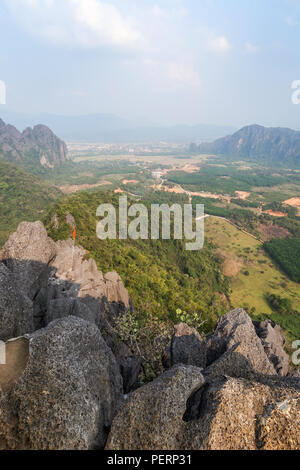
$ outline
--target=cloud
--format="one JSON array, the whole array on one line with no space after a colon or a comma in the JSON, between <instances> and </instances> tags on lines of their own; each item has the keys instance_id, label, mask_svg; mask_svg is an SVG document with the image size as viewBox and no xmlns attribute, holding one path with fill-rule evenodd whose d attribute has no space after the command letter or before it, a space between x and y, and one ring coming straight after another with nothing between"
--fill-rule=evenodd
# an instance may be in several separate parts
<instances>
[{"instance_id":1,"label":"cloud","mask_svg":"<svg viewBox=\"0 0 300 470\"><path fill-rule=\"evenodd\" d=\"M132 26L131 21L127 18L122 17L121 13L114 5L97 0L5 0L7 6L18 23L29 33L46 41L55 45L63 45L73 47L77 47L94 48L106 46L130 47L137 46L142 37L137 30Z\"/></svg>"},{"instance_id":2,"label":"cloud","mask_svg":"<svg viewBox=\"0 0 300 470\"><path fill-rule=\"evenodd\" d=\"M231 48L231 43L230 45L229 41L226 36L216 36L211 33L210 32L208 39L208 47L211 51L215 52L220 53L228 52Z\"/></svg>"},{"instance_id":3,"label":"cloud","mask_svg":"<svg viewBox=\"0 0 300 470\"><path fill-rule=\"evenodd\" d=\"M293 17L289 16L285 18L285 22L288 26L293 27L297 26L298 23Z\"/></svg>"},{"instance_id":4,"label":"cloud","mask_svg":"<svg viewBox=\"0 0 300 470\"><path fill-rule=\"evenodd\" d=\"M246 42L245 47L245 52L248 54L254 54L258 52L259 52L260 48L258 45L255 45L249 42Z\"/></svg>"},{"instance_id":5,"label":"cloud","mask_svg":"<svg viewBox=\"0 0 300 470\"><path fill-rule=\"evenodd\" d=\"M181 85L186 86L197 87L201 86L201 81L199 76L193 64L180 63L175 62L168 63L166 68L167 76L172 82L180 86Z\"/></svg>"},{"instance_id":6,"label":"cloud","mask_svg":"<svg viewBox=\"0 0 300 470\"><path fill-rule=\"evenodd\" d=\"M181 6L178 6L168 7L168 9L164 8L161 8L159 5L155 4L152 8L152 14L155 16L159 18L164 18L181 19L187 16L188 15L188 11L185 7Z\"/></svg>"},{"instance_id":7,"label":"cloud","mask_svg":"<svg viewBox=\"0 0 300 470\"><path fill-rule=\"evenodd\" d=\"M182 88L189 87L198 88L202 86L202 83L198 73L192 60L183 60L177 61L173 60L161 61L163 60L144 59L143 64L146 69L147 75L151 77L152 83L159 83L159 87L163 86L165 88Z\"/></svg>"}]
</instances>

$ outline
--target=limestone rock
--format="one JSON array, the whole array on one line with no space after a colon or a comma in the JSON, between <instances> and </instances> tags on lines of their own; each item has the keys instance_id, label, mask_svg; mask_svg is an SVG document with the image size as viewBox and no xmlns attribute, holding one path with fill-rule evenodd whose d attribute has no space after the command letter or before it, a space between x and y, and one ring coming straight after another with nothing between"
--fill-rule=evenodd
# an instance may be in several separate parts
<instances>
[{"instance_id":1,"label":"limestone rock","mask_svg":"<svg viewBox=\"0 0 300 470\"><path fill-rule=\"evenodd\" d=\"M237 309L230 312L219 320L214 332L207 341L207 353L208 365L210 365L227 351L237 344L239 344L239 353L249 360L254 370L257 372L268 375L276 375L276 371L273 365L267 357L260 339L257 335L253 324L247 313L242 309Z\"/></svg>"},{"instance_id":2,"label":"limestone rock","mask_svg":"<svg viewBox=\"0 0 300 470\"><path fill-rule=\"evenodd\" d=\"M104 448L108 431L115 413L122 399L122 381L115 358L103 339L97 327L78 318L69 317L51 323L47 328L38 331L27 337L30 345L28 361L23 373L0 398L0 449L58 449L81 449Z\"/></svg>"},{"instance_id":3,"label":"limestone rock","mask_svg":"<svg viewBox=\"0 0 300 470\"><path fill-rule=\"evenodd\" d=\"M206 364L206 348L205 343L196 329L190 327L184 323L180 323L174 327L171 344L171 365L180 364L191 365L202 368L205 368Z\"/></svg>"},{"instance_id":4,"label":"limestone rock","mask_svg":"<svg viewBox=\"0 0 300 470\"><path fill-rule=\"evenodd\" d=\"M283 333L281 327L270 320L266 320L266 321L254 324L258 335L261 340L266 354L270 361L273 365L278 375L282 376L286 376L288 373L290 368L289 365L289 357L284 348L286 341Z\"/></svg>"},{"instance_id":5,"label":"limestone rock","mask_svg":"<svg viewBox=\"0 0 300 470\"><path fill-rule=\"evenodd\" d=\"M299 369L295 369L293 370L289 373L290 378L291 377L300 378L300 371Z\"/></svg>"},{"instance_id":6,"label":"limestone rock","mask_svg":"<svg viewBox=\"0 0 300 470\"><path fill-rule=\"evenodd\" d=\"M33 312L32 302L17 288L14 276L7 268L4 264L0 262L0 339L2 341L34 331Z\"/></svg>"},{"instance_id":7,"label":"limestone rock","mask_svg":"<svg viewBox=\"0 0 300 470\"><path fill-rule=\"evenodd\" d=\"M55 229L58 229L60 225L59 220L59 218L57 214L55 213L52 218L51 221L51 223Z\"/></svg>"},{"instance_id":8,"label":"limestone rock","mask_svg":"<svg viewBox=\"0 0 300 470\"><path fill-rule=\"evenodd\" d=\"M138 381L138 379L141 369L142 361L140 356L134 355L129 356L122 356L119 358L120 370L123 379L124 393L127 394L134 389Z\"/></svg>"},{"instance_id":9,"label":"limestone rock","mask_svg":"<svg viewBox=\"0 0 300 470\"><path fill-rule=\"evenodd\" d=\"M240 352L241 347L240 343L238 343L227 351L219 358L215 361L207 368L203 371L203 375L207 378L208 377L213 378L219 376L229 376L233 378L240 378L251 379L255 378L257 374L253 368L252 363L244 356L244 351Z\"/></svg>"},{"instance_id":10,"label":"limestone rock","mask_svg":"<svg viewBox=\"0 0 300 470\"><path fill-rule=\"evenodd\" d=\"M74 246L72 239L66 241L61 241L56 243L57 251L56 256L51 265L56 269L56 276L63 280L68 280L78 285L78 297L82 298L88 296L92 298L98 298L106 297L109 302L114 303L122 303L129 308L130 302L128 293L124 286L120 277L117 273L108 273L104 275L99 271L95 262L93 259L84 260L86 253L82 247Z\"/></svg>"},{"instance_id":11,"label":"limestone rock","mask_svg":"<svg viewBox=\"0 0 300 470\"><path fill-rule=\"evenodd\" d=\"M83 303L79 299L70 297L63 297L49 301L48 307L45 318L46 325L57 319L64 318L69 316L73 316L81 318L92 323L96 323L96 318L88 307Z\"/></svg>"},{"instance_id":12,"label":"limestone rock","mask_svg":"<svg viewBox=\"0 0 300 470\"><path fill-rule=\"evenodd\" d=\"M139 389L131 395L113 422L107 445L108 450L205 450L300 450L299 424L300 416L300 380L262 376L261 382L252 380L239 379L222 376L207 381L203 386L200 370L189 366L176 366L154 382Z\"/></svg>"},{"instance_id":13,"label":"limestone rock","mask_svg":"<svg viewBox=\"0 0 300 470\"><path fill-rule=\"evenodd\" d=\"M40 222L29 223L27 222L20 223L16 232L10 236L9 240L5 244L0 254L0 258L14 275L20 287L24 293L32 299L40 289L42 281L48 276L48 265L55 255L56 251L55 243L48 237L44 225Z\"/></svg>"},{"instance_id":14,"label":"limestone rock","mask_svg":"<svg viewBox=\"0 0 300 470\"><path fill-rule=\"evenodd\" d=\"M21 133L13 126L5 123L1 120L0 127L0 158L13 163L16 162L22 166L29 164L37 168L41 166L51 168L66 162L68 159L68 152L66 144L62 141L46 126L42 125L38 125L33 128L27 128Z\"/></svg>"},{"instance_id":15,"label":"limestone rock","mask_svg":"<svg viewBox=\"0 0 300 470\"><path fill-rule=\"evenodd\" d=\"M107 450L176 450L181 449L182 435L186 426L183 420L189 396L202 387L204 380L200 370L192 366L177 365L152 382L140 388L131 394L114 420L107 445Z\"/></svg>"},{"instance_id":16,"label":"limestone rock","mask_svg":"<svg viewBox=\"0 0 300 470\"><path fill-rule=\"evenodd\" d=\"M75 219L69 211L67 211L66 214L66 222L69 226L73 228L74 227L76 223L75 224Z\"/></svg>"},{"instance_id":17,"label":"limestone rock","mask_svg":"<svg viewBox=\"0 0 300 470\"><path fill-rule=\"evenodd\" d=\"M300 450L299 426L300 412L300 381L289 382L282 379L265 378L265 383L222 377L220 377L207 385L202 395L200 410L198 419L189 423L184 438L183 449L198 450Z\"/></svg>"}]
</instances>

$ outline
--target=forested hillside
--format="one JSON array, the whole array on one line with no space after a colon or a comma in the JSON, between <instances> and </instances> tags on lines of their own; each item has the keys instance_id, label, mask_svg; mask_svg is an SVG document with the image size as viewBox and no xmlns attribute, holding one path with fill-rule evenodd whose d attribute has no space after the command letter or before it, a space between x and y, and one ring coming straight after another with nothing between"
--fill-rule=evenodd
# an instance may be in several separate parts
<instances>
[{"instance_id":1,"label":"forested hillside","mask_svg":"<svg viewBox=\"0 0 300 470\"><path fill-rule=\"evenodd\" d=\"M24 220L33 221L42 217L44 209L50 204L59 199L62 195L59 189L42 181L38 178L27 173L21 169L9 164L0 161L0 247L4 242L10 233L15 230L20 222Z\"/></svg>"},{"instance_id":2,"label":"forested hillside","mask_svg":"<svg viewBox=\"0 0 300 470\"><path fill-rule=\"evenodd\" d=\"M145 318L150 317L172 323L176 321L179 309L186 313L186 320L192 324L196 317L196 324L200 318L205 321L204 330L209 331L218 316L225 311L228 306L226 298L229 293L229 282L221 272L220 261L214 253L210 245L197 252L191 252L185 251L185 241L140 240L136 241L130 240L125 241L113 240L100 241L96 234L96 210L99 204L106 202L111 202L117 206L119 198L112 193L96 192L76 194L62 200L51 208L44 220L49 234L54 240L65 239L71 236L73 230L66 221L66 211L70 212L75 219L77 230L77 242L85 248L96 261L99 268L104 272L115 270L119 273L130 294L140 322ZM59 219L59 227L52 222ZM53 218L56 213L57 217Z\"/></svg>"}]
</instances>

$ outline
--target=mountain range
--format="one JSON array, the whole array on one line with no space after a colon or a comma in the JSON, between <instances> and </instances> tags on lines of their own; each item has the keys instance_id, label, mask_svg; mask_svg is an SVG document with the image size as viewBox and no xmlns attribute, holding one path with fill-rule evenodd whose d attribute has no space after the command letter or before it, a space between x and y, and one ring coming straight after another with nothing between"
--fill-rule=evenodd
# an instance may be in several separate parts
<instances>
[{"instance_id":1,"label":"mountain range","mask_svg":"<svg viewBox=\"0 0 300 470\"><path fill-rule=\"evenodd\" d=\"M37 125L32 128L28 127L21 133L17 128L9 124L0 119L0 159L10 163L14 163L27 169L46 168L53 168L65 162L68 158L68 153L66 144L61 140L45 125Z\"/></svg>"},{"instance_id":2,"label":"mountain range","mask_svg":"<svg viewBox=\"0 0 300 470\"><path fill-rule=\"evenodd\" d=\"M212 140L233 132L237 129L231 126L222 126L201 124L192 126L186 125L164 126L146 122L139 123L121 118L113 114L103 113L73 116L64 116L52 114L40 113L19 113L6 111L2 113L2 118L11 123L19 129L23 129L29 125L32 126L38 122L42 122L49 127L58 135L66 141L85 142L118 142L122 143L139 142L154 142L165 141L181 143L188 143L192 141Z\"/></svg>"},{"instance_id":3,"label":"mountain range","mask_svg":"<svg viewBox=\"0 0 300 470\"><path fill-rule=\"evenodd\" d=\"M192 144L190 148L192 152L209 153L211 154L222 155L233 158L241 158L258 162L267 165L295 167L300 167L300 131L296 131L288 128L268 128L257 125L251 125L242 128L234 134L217 140L211 143L203 143L199 145Z\"/></svg>"}]
</instances>

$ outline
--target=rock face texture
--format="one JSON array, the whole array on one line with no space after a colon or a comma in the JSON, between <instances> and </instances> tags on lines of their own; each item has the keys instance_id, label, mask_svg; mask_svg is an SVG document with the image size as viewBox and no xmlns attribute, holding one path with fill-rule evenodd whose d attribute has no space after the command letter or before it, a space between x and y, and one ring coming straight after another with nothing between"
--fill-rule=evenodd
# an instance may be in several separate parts
<instances>
[{"instance_id":1,"label":"rock face texture","mask_svg":"<svg viewBox=\"0 0 300 470\"><path fill-rule=\"evenodd\" d=\"M49 271L48 266L50 262L56 255L56 245L47 235L45 228L41 222L30 223L22 222L18 227L17 231L11 236L4 246L0 253L0 258L12 273L13 273L18 284L24 293L31 298L35 296L44 280L48 277Z\"/></svg>"},{"instance_id":2,"label":"rock face texture","mask_svg":"<svg viewBox=\"0 0 300 470\"><path fill-rule=\"evenodd\" d=\"M181 324L175 326L172 337L171 348L171 365L179 364L192 365L197 366L195 367L205 368L206 364L206 346L199 333L194 329L183 323L179 323Z\"/></svg>"},{"instance_id":3,"label":"rock face texture","mask_svg":"<svg viewBox=\"0 0 300 470\"><path fill-rule=\"evenodd\" d=\"M184 449L223 450L272 450L276 449L287 450L300 448L300 438L297 430L300 416L300 383L279 382L271 379L266 380L264 384L258 382L221 377L207 384L201 399L200 412L197 419L189 423L183 445Z\"/></svg>"},{"instance_id":4,"label":"rock face texture","mask_svg":"<svg viewBox=\"0 0 300 470\"><path fill-rule=\"evenodd\" d=\"M139 389L131 395L114 420L106 448L110 450L136 449L141 450L269 450L279 449L283 450L300 449L299 423L300 415L300 380L265 378L264 383L227 377L217 377L205 382L199 369L188 366L175 366L156 381Z\"/></svg>"},{"instance_id":5,"label":"rock face texture","mask_svg":"<svg viewBox=\"0 0 300 470\"><path fill-rule=\"evenodd\" d=\"M52 168L65 162L68 158L68 153L66 144L57 137L47 126L41 125L36 125L33 129L28 128L22 133L18 131L15 127L5 123L0 119L0 154L2 159L11 163L16 163L23 166L35 164L37 168L39 167Z\"/></svg>"},{"instance_id":6,"label":"rock face texture","mask_svg":"<svg viewBox=\"0 0 300 470\"><path fill-rule=\"evenodd\" d=\"M266 354L260 338L257 336L255 328L250 318L244 310L239 309L230 312L219 320L215 330L207 342L207 364L210 365L233 347L238 345L238 353L246 358L250 363L255 371L267 375L276 375L276 370Z\"/></svg>"},{"instance_id":7,"label":"rock face texture","mask_svg":"<svg viewBox=\"0 0 300 470\"><path fill-rule=\"evenodd\" d=\"M106 297L109 302L122 303L129 309L130 301L128 293L124 287L121 278L116 272L108 273L104 275L97 268L95 261L92 259L84 260L86 253L84 249L74 245L72 240L65 241L57 242L56 247L56 255L51 265L55 269L56 275L59 279L72 282L78 285L77 297L83 298L88 296L92 298L99 298Z\"/></svg>"},{"instance_id":8,"label":"rock face texture","mask_svg":"<svg viewBox=\"0 0 300 470\"><path fill-rule=\"evenodd\" d=\"M140 356L134 355L123 355L125 356L120 356L118 362L120 367L120 371L123 379L123 383L124 393L127 394L134 389L138 381L138 379L141 369L142 361Z\"/></svg>"},{"instance_id":9,"label":"rock face texture","mask_svg":"<svg viewBox=\"0 0 300 470\"><path fill-rule=\"evenodd\" d=\"M256 377L257 373L254 369L252 363L248 360L243 351L239 343L236 344L222 355L203 371L203 373L207 378L219 376L229 376L235 378L239 378L252 379Z\"/></svg>"},{"instance_id":10,"label":"rock face texture","mask_svg":"<svg viewBox=\"0 0 300 470\"><path fill-rule=\"evenodd\" d=\"M191 366L175 366L157 379L132 393L115 419L112 427L106 449L111 450L141 450L145 449L152 450L160 449L171 450L181 449L182 433L186 427L183 418L186 411L187 401L190 395L200 389L204 383L204 379L199 369Z\"/></svg>"},{"instance_id":11,"label":"rock face texture","mask_svg":"<svg viewBox=\"0 0 300 470\"><path fill-rule=\"evenodd\" d=\"M29 298L16 288L16 281L12 273L7 268L5 265L0 263L0 340L5 341L8 339L22 335L34 331L33 306Z\"/></svg>"},{"instance_id":12,"label":"rock face texture","mask_svg":"<svg viewBox=\"0 0 300 470\"><path fill-rule=\"evenodd\" d=\"M48 327L28 336L30 347L28 362L21 377L14 383L6 394L0 398L0 448L19 449L80 449L103 448L105 444L109 427L122 398L122 379L115 359L96 326L74 317L52 322Z\"/></svg>"},{"instance_id":13,"label":"rock face texture","mask_svg":"<svg viewBox=\"0 0 300 470\"><path fill-rule=\"evenodd\" d=\"M284 335L280 326L276 324L270 320L265 321L260 323L255 323L256 331L261 340L266 354L273 365L278 375L282 376L286 376L289 371L289 357L284 349L286 342Z\"/></svg>"},{"instance_id":14,"label":"rock face texture","mask_svg":"<svg viewBox=\"0 0 300 470\"><path fill-rule=\"evenodd\" d=\"M130 307L130 299L120 277L117 273L108 273L104 275L98 269L93 259L85 259L86 251L80 247L74 245L72 239L56 243L48 237L45 228L41 222L29 223L23 222L5 244L0 253L0 264L6 284L4 291L8 293L14 290L20 304L19 296L23 296L29 306L29 299L34 299L34 312L35 328L47 325L52 320L72 315L94 322L100 327L105 314L118 314ZM16 308L16 317L20 319L18 333L23 334L34 330L30 327L23 328L21 315ZM0 310L2 307L1 321L5 321L5 312L9 307L4 307L4 297L0 303ZM32 315L22 308L25 318ZM10 301L14 302L13 295ZM8 316L13 319L9 312Z\"/></svg>"}]
</instances>

